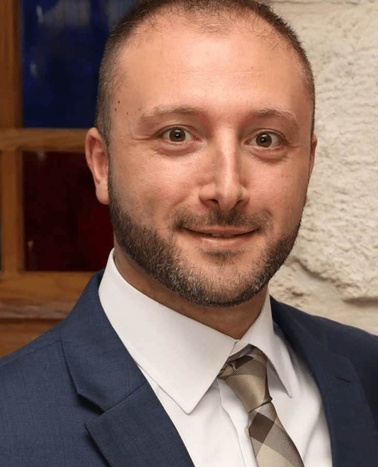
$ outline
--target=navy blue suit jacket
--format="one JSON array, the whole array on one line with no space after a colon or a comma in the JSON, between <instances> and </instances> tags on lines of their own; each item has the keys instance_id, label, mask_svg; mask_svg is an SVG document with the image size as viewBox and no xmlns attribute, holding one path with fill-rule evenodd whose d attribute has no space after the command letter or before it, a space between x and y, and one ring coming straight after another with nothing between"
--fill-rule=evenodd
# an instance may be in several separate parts
<instances>
[{"instance_id":1,"label":"navy blue suit jacket","mask_svg":"<svg viewBox=\"0 0 378 467\"><path fill-rule=\"evenodd\" d=\"M97 274L91 281L73 311L65 321L23 349L0 360L0 466L5 467L92 467L103 466L124 467L194 467L190 457L174 426L150 387L107 320L98 299L98 287L101 275ZM273 317L294 349L307 363L320 389L330 432L334 467L378 467L378 338L359 330L306 314L272 300Z\"/></svg>"}]
</instances>

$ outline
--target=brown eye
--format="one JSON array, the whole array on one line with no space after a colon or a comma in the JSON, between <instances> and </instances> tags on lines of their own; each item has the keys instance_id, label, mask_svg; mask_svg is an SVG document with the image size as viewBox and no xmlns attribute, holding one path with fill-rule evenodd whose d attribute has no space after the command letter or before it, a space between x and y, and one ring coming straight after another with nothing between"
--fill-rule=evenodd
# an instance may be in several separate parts
<instances>
[{"instance_id":1,"label":"brown eye","mask_svg":"<svg viewBox=\"0 0 378 467\"><path fill-rule=\"evenodd\" d=\"M277 146L281 143L281 138L276 134L272 132L262 132L252 139L251 144L257 146L261 148L273 148Z\"/></svg>"},{"instance_id":2,"label":"brown eye","mask_svg":"<svg viewBox=\"0 0 378 467\"><path fill-rule=\"evenodd\" d=\"M167 130L163 133L162 137L170 142L178 143L182 143L187 141L191 141L193 138L190 133L186 130L182 128L178 127L174 127Z\"/></svg>"}]
</instances>

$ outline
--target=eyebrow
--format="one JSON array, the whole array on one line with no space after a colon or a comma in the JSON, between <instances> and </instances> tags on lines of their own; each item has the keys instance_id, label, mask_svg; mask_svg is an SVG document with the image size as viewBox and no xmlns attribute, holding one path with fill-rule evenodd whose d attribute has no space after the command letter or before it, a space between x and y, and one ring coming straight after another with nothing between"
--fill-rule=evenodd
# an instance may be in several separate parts
<instances>
[{"instance_id":1,"label":"eyebrow","mask_svg":"<svg viewBox=\"0 0 378 467\"><path fill-rule=\"evenodd\" d=\"M267 119L269 118L273 118L289 122L292 125L296 127L296 129L299 129L299 125L295 117L292 112L285 110L272 109L268 108L264 108L257 111L252 114L257 118L263 118Z\"/></svg>"},{"instance_id":2,"label":"eyebrow","mask_svg":"<svg viewBox=\"0 0 378 467\"><path fill-rule=\"evenodd\" d=\"M149 111L142 113L139 119L142 124L152 121L161 117L177 115L204 115L205 113L203 109L195 107L185 106L172 107L168 106L156 106ZM287 110L268 108L265 108L250 112L249 117L255 119L269 119L271 118L285 121L299 129L299 125L293 113Z\"/></svg>"},{"instance_id":3,"label":"eyebrow","mask_svg":"<svg viewBox=\"0 0 378 467\"><path fill-rule=\"evenodd\" d=\"M155 119L172 115L200 115L204 113L202 109L186 106L173 107L165 106L157 106L152 108L149 112L143 112L139 118L141 123L148 122Z\"/></svg>"}]
</instances>

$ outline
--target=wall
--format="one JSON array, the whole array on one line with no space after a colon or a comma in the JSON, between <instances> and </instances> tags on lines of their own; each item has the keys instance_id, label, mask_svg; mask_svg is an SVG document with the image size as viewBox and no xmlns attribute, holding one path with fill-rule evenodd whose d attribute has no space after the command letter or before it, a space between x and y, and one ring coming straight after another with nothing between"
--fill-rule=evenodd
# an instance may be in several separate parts
<instances>
[{"instance_id":1,"label":"wall","mask_svg":"<svg viewBox=\"0 0 378 467\"><path fill-rule=\"evenodd\" d=\"M317 84L317 116L316 131L319 140L316 164L311 183L300 236L291 256L272 282L271 292L277 298L316 314L361 327L378 334L378 88L378 0L296 0L289 1L277 0L268 2L292 24L302 40L312 62Z\"/></svg>"}]
</instances>

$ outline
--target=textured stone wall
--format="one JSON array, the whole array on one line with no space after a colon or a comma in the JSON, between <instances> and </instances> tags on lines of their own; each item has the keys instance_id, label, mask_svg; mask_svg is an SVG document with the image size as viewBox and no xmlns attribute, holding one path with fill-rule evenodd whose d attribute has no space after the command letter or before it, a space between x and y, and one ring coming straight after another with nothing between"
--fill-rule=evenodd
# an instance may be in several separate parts
<instances>
[{"instance_id":1,"label":"textured stone wall","mask_svg":"<svg viewBox=\"0 0 378 467\"><path fill-rule=\"evenodd\" d=\"M354 325L378 334L378 0L278 0L268 2L292 24L300 36L312 62L317 84L317 114L316 131L319 140L316 163L310 187L308 201L299 238L291 256L272 282L271 292L277 298L316 314Z\"/></svg>"}]
</instances>

